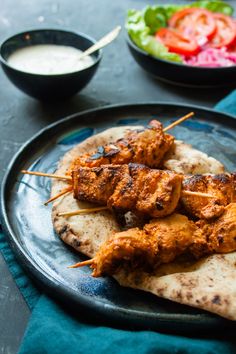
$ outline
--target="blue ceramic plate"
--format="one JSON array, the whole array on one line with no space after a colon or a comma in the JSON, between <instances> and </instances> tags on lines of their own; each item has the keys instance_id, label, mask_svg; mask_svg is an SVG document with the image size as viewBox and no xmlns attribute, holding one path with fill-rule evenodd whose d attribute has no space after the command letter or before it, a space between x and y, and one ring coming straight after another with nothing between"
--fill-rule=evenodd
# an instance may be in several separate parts
<instances>
[{"instance_id":1,"label":"blue ceramic plate","mask_svg":"<svg viewBox=\"0 0 236 354\"><path fill-rule=\"evenodd\" d=\"M8 239L20 262L28 272L43 288L58 299L71 305L75 309L84 310L88 316L94 315L113 324L138 328L146 328L178 332L211 331L233 323L219 317L203 311L158 298L153 295L119 286L113 278L91 278L90 269L86 267L72 271L67 266L85 258L81 255L77 254L63 243L54 232L51 220L51 208L43 206L43 202L48 198L50 191L50 180L28 175L21 176L20 169L40 170L47 172L53 172L57 165L58 160L75 144L79 143L86 138L109 127L130 124L145 124L153 118L158 118L166 126L173 121L191 111L195 111L195 118L187 121L175 128L172 132L176 137L221 160L230 171L236 169L236 148L235 144L236 134L235 119L230 116L197 107L160 103L152 103L107 107L88 111L73 115L43 129L22 147L11 163L4 179L1 196L2 218L3 227Z\"/></svg>"}]
</instances>

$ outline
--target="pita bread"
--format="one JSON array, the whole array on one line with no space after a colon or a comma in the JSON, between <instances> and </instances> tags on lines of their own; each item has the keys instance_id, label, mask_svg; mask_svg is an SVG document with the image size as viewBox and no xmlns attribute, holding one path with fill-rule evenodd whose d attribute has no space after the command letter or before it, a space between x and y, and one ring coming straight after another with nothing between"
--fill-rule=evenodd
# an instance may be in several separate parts
<instances>
[{"instance_id":1,"label":"pita bread","mask_svg":"<svg viewBox=\"0 0 236 354\"><path fill-rule=\"evenodd\" d=\"M164 168L171 170L173 170L178 173L189 174L202 174L206 173L219 174L224 172L224 167L219 161L212 157L210 157L206 154L198 150L193 148L191 145L187 144L182 141L176 140L173 151L169 152L166 157L164 164Z\"/></svg>"},{"instance_id":2,"label":"pita bread","mask_svg":"<svg viewBox=\"0 0 236 354\"><path fill-rule=\"evenodd\" d=\"M164 298L187 305L210 311L231 320L236 320L236 252L228 254L216 254L200 260L194 263L184 262L166 264L161 266L156 273L151 275L146 273L135 272L129 273L122 271L114 277L123 286L147 291Z\"/></svg>"},{"instance_id":3,"label":"pita bread","mask_svg":"<svg viewBox=\"0 0 236 354\"><path fill-rule=\"evenodd\" d=\"M157 272L151 275L147 273L135 271L135 272L120 271L115 277L120 285L150 292L158 296L184 304L207 310L229 319L236 320L236 252L223 255L216 254L193 263L182 261L160 266ZM70 210L71 211L81 208L95 207L94 205L76 201L71 192L54 202L52 212L52 219L55 230L64 242L71 246L78 251L90 257L94 257L101 244L107 240L113 231L120 231L120 227L112 214L108 211L102 211L91 214L74 216L67 218L62 216L58 216L59 213ZM125 127L112 128L89 138L66 153L60 162L56 173L64 175L73 159L79 155L87 152L91 152L99 146L116 140L122 137L126 129L137 129L137 127ZM181 147L189 149L189 145L180 142L175 145L178 147L168 158L167 164L170 168L172 160L179 170L181 168L186 174L186 168L187 162L185 158L181 167L181 155L180 151ZM221 173L224 169L222 164L216 160L204 154L204 173ZM67 182L56 180L52 184L52 195L57 194L67 186ZM198 150L193 149L195 155L202 156ZM193 165L189 168L195 171L197 170ZM210 159L207 172L207 158ZM203 165L200 164L201 171Z\"/></svg>"}]
</instances>

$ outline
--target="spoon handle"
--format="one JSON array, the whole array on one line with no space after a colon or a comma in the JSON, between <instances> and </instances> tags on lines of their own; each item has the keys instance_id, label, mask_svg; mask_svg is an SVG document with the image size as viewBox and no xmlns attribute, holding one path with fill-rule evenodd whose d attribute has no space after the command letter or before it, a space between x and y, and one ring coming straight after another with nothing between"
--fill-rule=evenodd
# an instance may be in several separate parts
<instances>
[{"instance_id":1,"label":"spoon handle","mask_svg":"<svg viewBox=\"0 0 236 354\"><path fill-rule=\"evenodd\" d=\"M121 29L121 26L117 26L116 28L103 37L96 43L89 48L80 55L78 56L78 60L79 60L83 58L88 55L89 55L107 45L113 41L118 35Z\"/></svg>"}]
</instances>

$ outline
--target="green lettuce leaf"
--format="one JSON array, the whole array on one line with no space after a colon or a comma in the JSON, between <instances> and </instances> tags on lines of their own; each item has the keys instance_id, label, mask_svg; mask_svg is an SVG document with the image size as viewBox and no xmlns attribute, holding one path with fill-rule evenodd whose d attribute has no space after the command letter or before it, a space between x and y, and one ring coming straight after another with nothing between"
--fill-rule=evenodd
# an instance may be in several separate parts
<instances>
[{"instance_id":1,"label":"green lettuce leaf","mask_svg":"<svg viewBox=\"0 0 236 354\"><path fill-rule=\"evenodd\" d=\"M143 16L145 23L150 29L150 33L156 33L160 28L168 26L167 25L168 19L176 12L186 7L187 6L181 5L165 5L161 6L147 6L143 11Z\"/></svg>"},{"instance_id":2,"label":"green lettuce leaf","mask_svg":"<svg viewBox=\"0 0 236 354\"><path fill-rule=\"evenodd\" d=\"M223 1L217 0L201 0L185 5L165 5L147 6L143 11L129 10L126 23L126 28L131 39L139 47L155 57L182 63L182 59L180 55L174 53L170 53L167 47L157 41L153 35L161 28L166 27L171 16L175 13L185 8L195 7L208 9L209 11L222 13L231 16L233 13L233 9L230 5Z\"/></svg>"},{"instance_id":3,"label":"green lettuce leaf","mask_svg":"<svg viewBox=\"0 0 236 354\"><path fill-rule=\"evenodd\" d=\"M130 37L133 42L140 48L144 50L148 53L154 56L162 59L169 60L177 62L182 62L182 58L177 54L169 52L167 47L162 44L156 40L154 36L151 35L150 28L146 24L144 20L143 13L140 11L132 10L128 10L128 18L126 23L126 27L128 31Z\"/></svg>"},{"instance_id":4,"label":"green lettuce leaf","mask_svg":"<svg viewBox=\"0 0 236 354\"><path fill-rule=\"evenodd\" d=\"M191 4L191 7L205 8L210 11L215 12L222 13L226 15L232 16L234 9L228 4L223 1L217 0L213 1L215 0L210 1L208 0L201 0L203 1L198 1Z\"/></svg>"}]
</instances>

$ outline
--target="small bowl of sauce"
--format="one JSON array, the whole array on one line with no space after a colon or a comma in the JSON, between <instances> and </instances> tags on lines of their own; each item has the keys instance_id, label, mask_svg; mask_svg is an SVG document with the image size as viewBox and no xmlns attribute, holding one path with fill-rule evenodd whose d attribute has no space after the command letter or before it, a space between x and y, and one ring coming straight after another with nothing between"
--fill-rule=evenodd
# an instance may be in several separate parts
<instances>
[{"instance_id":1,"label":"small bowl of sauce","mask_svg":"<svg viewBox=\"0 0 236 354\"><path fill-rule=\"evenodd\" d=\"M89 56L79 59L80 54L97 42L90 37L82 33L77 33L68 31L51 29L39 29L18 34L9 38L2 43L0 50L0 59L4 71L12 83L27 94L38 99L45 100L52 100L70 97L80 91L92 78L99 64L102 55L100 50Z\"/></svg>"}]
</instances>

